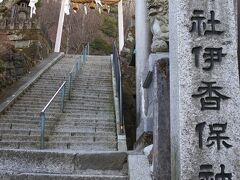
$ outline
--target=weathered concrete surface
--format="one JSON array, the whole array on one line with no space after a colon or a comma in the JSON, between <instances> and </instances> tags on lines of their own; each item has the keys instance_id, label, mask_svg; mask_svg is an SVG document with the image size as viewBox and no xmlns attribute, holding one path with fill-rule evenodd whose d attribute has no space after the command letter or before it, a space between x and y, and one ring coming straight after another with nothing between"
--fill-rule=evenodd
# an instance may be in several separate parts
<instances>
[{"instance_id":1,"label":"weathered concrete surface","mask_svg":"<svg viewBox=\"0 0 240 180\"><path fill-rule=\"evenodd\" d=\"M153 115L154 126L153 137L153 175L153 179L158 180L171 180L171 162L170 139L170 107L169 76L169 59L161 59L155 63L154 70L153 80L154 92L154 97L153 108L154 106Z\"/></svg>"},{"instance_id":2,"label":"weathered concrete surface","mask_svg":"<svg viewBox=\"0 0 240 180\"><path fill-rule=\"evenodd\" d=\"M22 174L20 175L15 175L11 176L7 175L0 175L1 180L127 180L130 179L126 176L118 176L100 175L70 175L56 174L52 175L46 174Z\"/></svg>"},{"instance_id":3,"label":"weathered concrete surface","mask_svg":"<svg viewBox=\"0 0 240 180\"><path fill-rule=\"evenodd\" d=\"M64 176L64 174L69 176L74 175L104 175L127 176L127 153L119 152L107 152L85 153L61 152L42 151L4 150L0 150L0 173L2 176L5 174L9 176L13 175L13 177L23 174L35 174L38 176L42 174L56 175L60 175Z\"/></svg>"},{"instance_id":4,"label":"weathered concrete surface","mask_svg":"<svg viewBox=\"0 0 240 180\"><path fill-rule=\"evenodd\" d=\"M196 180L203 177L202 172L213 172L207 177L214 179L222 172L229 173L229 179L237 180L240 179L240 166L239 162L240 152L240 124L238 120L240 116L239 105L239 77L237 57L237 38L236 19L233 0L212 1L206 0L199 1L195 0L170 0L170 59L171 121L172 180ZM203 93L199 87L207 87L200 81L211 82L217 82L212 86L218 86L217 91L223 95L230 97L230 99L220 99L220 110L203 109L203 102L207 101L206 97L210 96L208 92L200 97L193 97L193 95ZM211 12L213 16L213 10L216 13L214 19L219 21L215 26L216 30L225 32L218 34L204 34L206 31L200 35L196 32L191 31L193 26L191 18L198 16L205 17L202 21L206 22L206 30L210 30L212 27L207 20L211 19ZM219 53L223 60L214 60L214 67L209 71L202 69L209 66L207 47L210 48L224 48ZM193 47L202 47L199 56L199 66L196 66L196 61L193 51ZM194 10L203 10L203 13L193 15ZM214 139L217 131L221 136L220 140ZM214 91L212 95L219 100L219 96ZM201 22L201 32L204 27ZM226 138L224 143L222 137ZM226 145L226 143L232 146L232 147Z\"/></svg>"},{"instance_id":5,"label":"weathered concrete surface","mask_svg":"<svg viewBox=\"0 0 240 180\"><path fill-rule=\"evenodd\" d=\"M150 167L148 161L147 156L143 155L133 155L133 154L128 156L128 161L129 175L129 179L132 180L151 180Z\"/></svg>"}]
</instances>

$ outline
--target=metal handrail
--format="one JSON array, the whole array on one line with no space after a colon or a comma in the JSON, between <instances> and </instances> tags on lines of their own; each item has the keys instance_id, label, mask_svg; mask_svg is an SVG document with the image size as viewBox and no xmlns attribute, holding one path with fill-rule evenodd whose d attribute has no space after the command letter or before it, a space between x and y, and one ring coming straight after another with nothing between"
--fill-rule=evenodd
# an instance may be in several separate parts
<instances>
[{"instance_id":1,"label":"metal handrail","mask_svg":"<svg viewBox=\"0 0 240 180\"><path fill-rule=\"evenodd\" d=\"M69 74L69 79L68 83L69 81L68 97L69 101L71 99L72 83L75 79L77 74L79 73L81 65L81 63L85 64L87 60L87 56L89 56L89 42L84 48L82 52L82 55L80 61L78 60L71 70Z\"/></svg>"},{"instance_id":2,"label":"metal handrail","mask_svg":"<svg viewBox=\"0 0 240 180\"><path fill-rule=\"evenodd\" d=\"M45 112L51 104L56 97L60 91L62 91L61 98L61 102L60 111L63 112L64 112L64 106L65 92L67 81L64 81L57 91L52 97L47 104L40 113L40 123L41 131L40 144L40 148L43 149L44 149L44 145L45 129L45 125L46 119ZM71 70L69 74L68 87L68 95L69 101L71 98L72 84L80 70L81 64L82 63L84 63L85 64L87 60L87 56L89 56L89 42L84 48L82 52L81 59L77 60L77 61Z\"/></svg>"},{"instance_id":3,"label":"metal handrail","mask_svg":"<svg viewBox=\"0 0 240 180\"><path fill-rule=\"evenodd\" d=\"M43 149L44 149L44 145L45 129L45 125L46 119L45 112L51 104L56 97L60 91L62 91L61 96L61 104L60 111L63 112L64 110L64 102L65 92L66 82L65 80L54 95L49 101L45 107L44 107L40 113L41 127L41 135L40 139L41 138L40 142L41 142L40 148Z\"/></svg>"},{"instance_id":4,"label":"metal handrail","mask_svg":"<svg viewBox=\"0 0 240 180\"><path fill-rule=\"evenodd\" d=\"M113 48L113 67L116 80L116 85L117 95L119 100L118 102L120 121L120 133L123 134L124 134L124 123L123 106L123 101L122 84L122 76L120 63L120 59L117 47L116 48L116 43L114 43Z\"/></svg>"}]
</instances>

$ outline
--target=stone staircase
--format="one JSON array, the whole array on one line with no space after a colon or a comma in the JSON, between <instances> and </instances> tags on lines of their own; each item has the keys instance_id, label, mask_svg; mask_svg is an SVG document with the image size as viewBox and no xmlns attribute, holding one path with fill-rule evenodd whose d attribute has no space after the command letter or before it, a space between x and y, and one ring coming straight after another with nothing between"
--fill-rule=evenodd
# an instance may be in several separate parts
<instances>
[{"instance_id":1,"label":"stone staircase","mask_svg":"<svg viewBox=\"0 0 240 180\"><path fill-rule=\"evenodd\" d=\"M90 55L79 76L76 78L71 95L71 100L66 102L63 115L59 117L54 126L54 128L49 136L49 140L46 144L48 148L66 149L95 151L99 150L104 151L112 151L117 150L116 134L115 115L113 96L112 78L110 57L91 57Z\"/></svg>"},{"instance_id":2,"label":"stone staircase","mask_svg":"<svg viewBox=\"0 0 240 180\"><path fill-rule=\"evenodd\" d=\"M65 56L50 68L35 82L9 107L0 116L0 179L5 180L72 180L76 179L81 180L125 180L129 179L128 174L127 159L128 155L117 151L117 141L114 103L112 81L112 72L110 56L89 56L88 60L75 80L71 94L71 100L68 99L68 95L65 96L65 104L64 113L60 113L60 96L54 100L46 114L45 150L39 150L40 146L40 137L39 114L42 109L61 85L64 80L68 81L68 75L74 65L76 60L80 56Z\"/></svg>"},{"instance_id":3,"label":"stone staircase","mask_svg":"<svg viewBox=\"0 0 240 180\"><path fill-rule=\"evenodd\" d=\"M39 114L42 109L50 99L57 90L64 79L66 79L69 72L73 66L75 62L75 58L65 57L60 60L48 70L42 74L40 78L17 99L15 103L0 115L0 148L28 149L39 149L40 145L40 139ZM49 114L49 118L46 127L47 131L50 131L54 123L54 114L59 112L58 102L56 100L51 107Z\"/></svg>"}]
</instances>

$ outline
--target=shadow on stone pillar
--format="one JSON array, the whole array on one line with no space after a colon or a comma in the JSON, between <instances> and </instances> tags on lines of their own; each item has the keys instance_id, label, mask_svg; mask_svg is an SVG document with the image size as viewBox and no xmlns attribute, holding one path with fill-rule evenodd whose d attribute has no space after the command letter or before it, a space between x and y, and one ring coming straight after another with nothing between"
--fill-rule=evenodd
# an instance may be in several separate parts
<instances>
[{"instance_id":1,"label":"shadow on stone pillar","mask_svg":"<svg viewBox=\"0 0 240 180\"><path fill-rule=\"evenodd\" d=\"M237 17L237 21L238 35L238 59L239 73L239 80L240 78L240 16L239 18L240 12L240 2L236 0L235 2L235 6L237 6L237 13L236 11Z\"/></svg>"},{"instance_id":2,"label":"shadow on stone pillar","mask_svg":"<svg viewBox=\"0 0 240 180\"><path fill-rule=\"evenodd\" d=\"M153 180L171 180L171 162L170 139L170 108L169 75L169 58L164 58L157 61L154 65L153 77L154 95L154 101L153 108L154 106L153 115L154 126L153 135L153 168L154 166L153 173Z\"/></svg>"}]
</instances>

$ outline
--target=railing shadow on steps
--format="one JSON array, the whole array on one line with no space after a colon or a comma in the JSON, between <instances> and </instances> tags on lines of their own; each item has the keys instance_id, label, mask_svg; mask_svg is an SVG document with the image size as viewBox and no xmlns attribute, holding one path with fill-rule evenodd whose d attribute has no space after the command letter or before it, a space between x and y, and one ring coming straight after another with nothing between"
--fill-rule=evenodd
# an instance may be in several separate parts
<instances>
[{"instance_id":1,"label":"railing shadow on steps","mask_svg":"<svg viewBox=\"0 0 240 180\"><path fill-rule=\"evenodd\" d=\"M87 58L89 55L89 42L84 48L79 59L77 59L77 61L71 70L68 77L68 82L66 81L64 81L56 92L48 102L46 106L44 107L40 113L40 149L45 149L45 130L46 116L46 112L52 103L59 93L61 93L60 108L60 112L64 113L65 96L68 95L68 98L70 101L71 97L72 85L76 77L79 73L81 68L81 65L86 63L87 59ZM68 88L66 87L68 84Z\"/></svg>"},{"instance_id":2,"label":"railing shadow on steps","mask_svg":"<svg viewBox=\"0 0 240 180\"><path fill-rule=\"evenodd\" d=\"M113 48L113 64L114 73L116 81L116 88L118 100L118 107L120 122L120 133L122 134L126 133L124 131L124 123L123 106L123 101L122 84L122 75L121 70L120 59L118 51L118 49L115 42L114 41Z\"/></svg>"}]
</instances>

